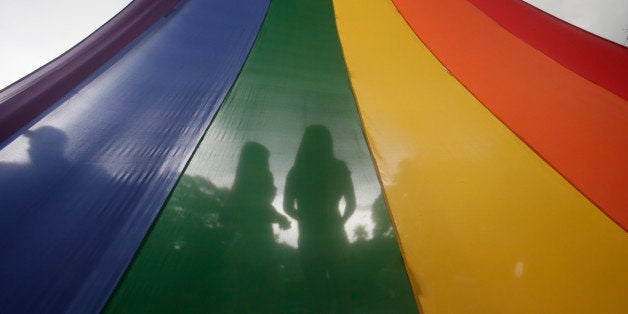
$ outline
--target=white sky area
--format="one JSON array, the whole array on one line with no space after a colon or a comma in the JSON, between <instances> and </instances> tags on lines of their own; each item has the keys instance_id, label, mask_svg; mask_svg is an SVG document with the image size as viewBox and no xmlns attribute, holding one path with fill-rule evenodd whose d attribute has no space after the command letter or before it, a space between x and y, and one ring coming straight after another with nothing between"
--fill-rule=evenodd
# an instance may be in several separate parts
<instances>
[{"instance_id":1,"label":"white sky area","mask_svg":"<svg viewBox=\"0 0 628 314\"><path fill-rule=\"evenodd\" d=\"M523 0L526 2L535 6L544 11L590 32L625 46L628 46L628 0Z\"/></svg>"},{"instance_id":2,"label":"white sky area","mask_svg":"<svg viewBox=\"0 0 628 314\"><path fill-rule=\"evenodd\" d=\"M63 53L79 42L101 26L126 6L132 0L0 0L0 90L49 62Z\"/></svg>"},{"instance_id":3,"label":"white sky area","mask_svg":"<svg viewBox=\"0 0 628 314\"><path fill-rule=\"evenodd\" d=\"M0 90L40 67L72 47L99 27L127 5L132 0L0 0L0 33L1 43L0 56ZM628 47L628 0L524 0L551 14L598 35Z\"/></svg>"}]
</instances>

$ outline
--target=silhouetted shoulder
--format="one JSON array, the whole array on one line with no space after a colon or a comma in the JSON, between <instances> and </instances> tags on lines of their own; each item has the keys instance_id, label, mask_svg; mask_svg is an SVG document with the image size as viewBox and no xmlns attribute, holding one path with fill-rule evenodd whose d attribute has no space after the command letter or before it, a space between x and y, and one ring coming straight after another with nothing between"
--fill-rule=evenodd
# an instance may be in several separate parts
<instances>
[{"instance_id":1,"label":"silhouetted shoulder","mask_svg":"<svg viewBox=\"0 0 628 314\"><path fill-rule=\"evenodd\" d=\"M17 182L25 179L25 172L28 168L21 164L0 162L0 186L5 193L1 194L7 194L8 188L12 186L15 186ZM8 196L9 195L3 195Z\"/></svg>"}]
</instances>

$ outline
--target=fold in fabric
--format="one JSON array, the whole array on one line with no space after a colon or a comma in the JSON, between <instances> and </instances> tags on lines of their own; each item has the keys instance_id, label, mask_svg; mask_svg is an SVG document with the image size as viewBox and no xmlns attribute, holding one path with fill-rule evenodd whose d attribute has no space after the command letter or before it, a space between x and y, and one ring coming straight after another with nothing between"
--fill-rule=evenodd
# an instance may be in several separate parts
<instances>
[{"instance_id":1,"label":"fold in fabric","mask_svg":"<svg viewBox=\"0 0 628 314\"><path fill-rule=\"evenodd\" d=\"M97 312L105 302L125 269L237 75L259 30L268 6L267 0L194 0L185 2L82 84L55 104L46 115L23 130L0 151L0 308L6 313Z\"/></svg>"}]
</instances>

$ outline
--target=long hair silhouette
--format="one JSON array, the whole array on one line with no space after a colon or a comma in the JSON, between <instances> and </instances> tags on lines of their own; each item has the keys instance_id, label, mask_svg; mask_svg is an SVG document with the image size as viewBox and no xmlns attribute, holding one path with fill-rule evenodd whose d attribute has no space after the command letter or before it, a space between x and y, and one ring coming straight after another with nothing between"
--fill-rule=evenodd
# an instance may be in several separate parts
<instances>
[{"instance_id":1,"label":"long hair silhouette","mask_svg":"<svg viewBox=\"0 0 628 314\"><path fill-rule=\"evenodd\" d=\"M255 241L267 240L273 243L272 223L279 223L285 228L288 221L284 216L278 213L272 205L276 192L272 173L269 168L269 152L267 148L257 142L248 142L242 147L233 185L223 208L222 221L233 228L240 234L250 235Z\"/></svg>"},{"instance_id":2,"label":"long hair silhouette","mask_svg":"<svg viewBox=\"0 0 628 314\"><path fill-rule=\"evenodd\" d=\"M280 301L281 287L279 273L279 266L276 255L276 246L272 227L272 223L278 223L285 229L289 224L287 218L276 211L272 204L276 191L273 181L273 176L269 168L269 150L259 143L247 142L242 148L236 171L236 176L229 195L223 207L221 218L223 225L232 231L234 235L229 247L227 255L232 267L230 290L231 296L228 301L230 310L235 313L245 313L258 312L271 313L276 311L276 307ZM265 300L260 305L259 300Z\"/></svg>"},{"instance_id":3,"label":"long hair silhouette","mask_svg":"<svg viewBox=\"0 0 628 314\"><path fill-rule=\"evenodd\" d=\"M344 229L344 224L353 213L356 205L354 191L349 170L344 162L334 157L331 133L324 125L314 125L306 128L294 164L287 177L284 195L284 211L299 222L299 252L302 268L310 292L310 306L317 312L347 312L349 305L349 294L344 276L348 247L348 239ZM340 201L344 198L346 205L342 215L339 207Z\"/></svg>"}]
</instances>

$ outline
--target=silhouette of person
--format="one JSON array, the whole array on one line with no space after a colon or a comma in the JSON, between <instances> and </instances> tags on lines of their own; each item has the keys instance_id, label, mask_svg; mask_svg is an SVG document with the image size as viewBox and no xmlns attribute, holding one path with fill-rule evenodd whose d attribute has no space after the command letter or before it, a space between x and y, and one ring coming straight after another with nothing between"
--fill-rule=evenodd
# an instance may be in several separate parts
<instances>
[{"instance_id":1,"label":"silhouette of person","mask_svg":"<svg viewBox=\"0 0 628 314\"><path fill-rule=\"evenodd\" d=\"M331 133L324 125L313 125L306 128L294 164L287 177L283 203L285 212L297 221L299 226L299 237L298 241L301 264L307 283L310 305L315 312L347 312L349 308L349 293L345 279L346 254L349 242L343 226L355 210L356 204L354 191L349 169L344 162L334 157ZM343 197L346 204L343 215L340 213L339 204Z\"/></svg>"},{"instance_id":2,"label":"silhouette of person","mask_svg":"<svg viewBox=\"0 0 628 314\"><path fill-rule=\"evenodd\" d=\"M44 287L55 285L62 287L79 286L91 273L91 266L98 262L101 256L100 252L83 253L90 244L97 243L105 248L111 237L107 231L119 228L119 224L109 223L102 218L103 209L106 203L97 201L105 197L90 191L103 191L109 177L104 171L88 162L75 162L66 157L68 138L64 132L51 126L44 126L22 133L30 141L27 150L30 162L26 163L0 163L0 247L3 253L0 268L0 292L9 287L17 300L23 295L38 293L44 293ZM13 145L4 152L18 153L20 149L18 145ZM59 306L64 300L59 300L54 306ZM36 279L38 287L31 285ZM76 264L81 267L67 267ZM46 274L56 274L55 278Z\"/></svg>"},{"instance_id":3,"label":"silhouette of person","mask_svg":"<svg viewBox=\"0 0 628 314\"><path fill-rule=\"evenodd\" d=\"M280 301L281 282L279 275L279 265L276 257L274 236L272 228L272 223L278 223L283 230L289 228L290 223L286 217L278 213L272 204L276 193L272 174L269 169L269 152L263 145L253 142L248 142L242 148L234 182L230 194L225 202L222 212L221 221L227 228L231 228L235 235L231 245L230 258L234 268L233 302L230 306L230 311L243 313L258 312L274 312Z\"/></svg>"},{"instance_id":4,"label":"silhouette of person","mask_svg":"<svg viewBox=\"0 0 628 314\"><path fill-rule=\"evenodd\" d=\"M22 208L31 208L38 199L47 196L42 194L42 187L48 185L54 186L54 181L57 180L61 170L68 168L69 164L64 155L64 149L67 142L67 137L63 132L53 127L45 126L32 131L26 131L24 134L29 140L28 154L30 159L30 163L0 163L0 187L4 192L0 198L3 208L15 210Z\"/></svg>"}]
</instances>

